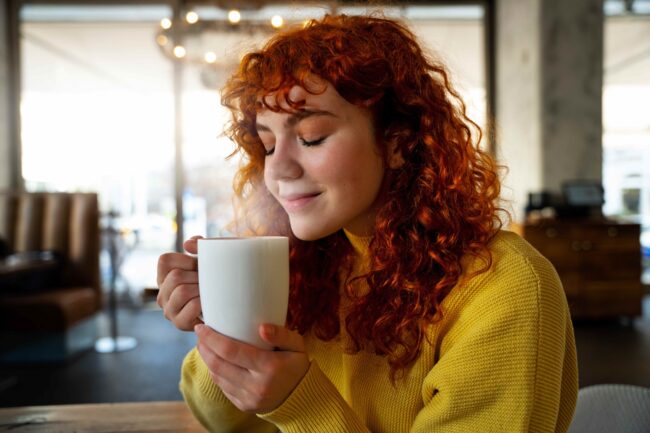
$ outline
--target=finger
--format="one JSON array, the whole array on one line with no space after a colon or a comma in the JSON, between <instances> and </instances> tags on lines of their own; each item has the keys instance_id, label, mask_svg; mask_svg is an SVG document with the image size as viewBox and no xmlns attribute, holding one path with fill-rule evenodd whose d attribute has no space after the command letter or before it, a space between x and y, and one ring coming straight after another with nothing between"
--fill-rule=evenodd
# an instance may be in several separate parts
<instances>
[{"instance_id":1,"label":"finger","mask_svg":"<svg viewBox=\"0 0 650 433\"><path fill-rule=\"evenodd\" d=\"M245 369L237 365L233 364L222 358L218 354L210 345L199 339L197 343L197 349L211 374L225 381L236 383L243 388L243 384L246 379L250 377L250 373Z\"/></svg>"},{"instance_id":2,"label":"finger","mask_svg":"<svg viewBox=\"0 0 650 433\"><path fill-rule=\"evenodd\" d=\"M232 364L236 365L244 369L258 371L258 362L263 362L266 353L268 352L246 343L233 339L213 330L209 326L203 325L197 325L194 330L200 341L211 349L216 355Z\"/></svg>"},{"instance_id":3,"label":"finger","mask_svg":"<svg viewBox=\"0 0 650 433\"><path fill-rule=\"evenodd\" d=\"M280 350L285 351L299 352L303 353L305 350L304 339L298 332L290 330L284 327L271 324L262 324L259 328L260 337L266 342Z\"/></svg>"},{"instance_id":4,"label":"finger","mask_svg":"<svg viewBox=\"0 0 650 433\"><path fill-rule=\"evenodd\" d=\"M185 331L189 331L193 330L195 325L203 323L199 317L201 313L201 309L200 298L196 297L187 302L181 310L175 317L173 321L176 326L180 329Z\"/></svg>"},{"instance_id":5,"label":"finger","mask_svg":"<svg viewBox=\"0 0 650 433\"><path fill-rule=\"evenodd\" d=\"M214 375L210 373L213 382L220 388L223 393L233 405L242 411L247 411L248 409L244 404L238 394L240 390L236 384L232 384L223 379L218 376Z\"/></svg>"},{"instance_id":6,"label":"finger","mask_svg":"<svg viewBox=\"0 0 650 433\"><path fill-rule=\"evenodd\" d=\"M197 283L190 283L188 284L182 283L176 285L176 286L171 293L165 306L165 310L174 315L178 314L190 300L199 297L199 288Z\"/></svg>"},{"instance_id":7,"label":"finger","mask_svg":"<svg viewBox=\"0 0 650 433\"><path fill-rule=\"evenodd\" d=\"M174 268L168 273L166 278L160 286L160 288L157 299L158 304L163 308L166 308L167 304L178 286L185 284L194 284L198 285L198 274L196 270L186 270L178 268ZM190 296L186 296L189 298L195 295Z\"/></svg>"},{"instance_id":8,"label":"finger","mask_svg":"<svg viewBox=\"0 0 650 433\"><path fill-rule=\"evenodd\" d=\"M159 256L157 267L157 283L159 287L162 285L168 274L176 268L189 271L196 271L198 267L196 258L182 253L166 253Z\"/></svg>"},{"instance_id":9,"label":"finger","mask_svg":"<svg viewBox=\"0 0 650 433\"><path fill-rule=\"evenodd\" d=\"M214 382L225 392L242 400L250 393L247 389L247 385L250 380L250 373L246 370L227 362L217 357L217 361L213 368L210 368L209 370Z\"/></svg>"},{"instance_id":10,"label":"finger","mask_svg":"<svg viewBox=\"0 0 650 433\"><path fill-rule=\"evenodd\" d=\"M184 250L191 254L197 254L198 250L198 244L197 240L203 238L203 236L194 236L184 241L183 246Z\"/></svg>"}]
</instances>

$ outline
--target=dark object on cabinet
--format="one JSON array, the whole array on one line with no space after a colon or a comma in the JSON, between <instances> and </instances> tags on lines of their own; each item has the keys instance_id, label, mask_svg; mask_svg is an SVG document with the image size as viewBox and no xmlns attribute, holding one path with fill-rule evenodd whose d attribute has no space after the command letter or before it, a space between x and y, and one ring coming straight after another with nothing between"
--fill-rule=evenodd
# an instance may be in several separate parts
<instances>
[{"instance_id":1,"label":"dark object on cabinet","mask_svg":"<svg viewBox=\"0 0 650 433\"><path fill-rule=\"evenodd\" d=\"M524 224L520 234L554 265L560 277L566 293L573 318L603 318L623 316L632 317L640 315L642 298L640 236L640 226L636 224L624 224L606 220L564 220L544 219Z\"/></svg>"}]
</instances>

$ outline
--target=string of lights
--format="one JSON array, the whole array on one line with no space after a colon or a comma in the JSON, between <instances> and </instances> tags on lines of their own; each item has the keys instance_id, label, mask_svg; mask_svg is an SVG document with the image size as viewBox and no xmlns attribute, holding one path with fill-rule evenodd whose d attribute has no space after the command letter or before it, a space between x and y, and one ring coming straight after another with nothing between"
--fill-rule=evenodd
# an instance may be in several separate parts
<instances>
[{"instance_id":1,"label":"string of lights","mask_svg":"<svg viewBox=\"0 0 650 433\"><path fill-rule=\"evenodd\" d=\"M173 60L196 64L215 65L219 64L219 55L211 49L192 47L188 41L199 38L206 33L227 33L232 32L253 34L258 33L271 33L280 29L290 23L277 13L269 19L264 20L252 18L244 19L240 10L232 9L227 12L226 18L204 18L196 10L190 10L183 14L181 19L175 21L170 18L165 18L160 21L159 29L156 35L156 42L166 56Z\"/></svg>"}]
</instances>

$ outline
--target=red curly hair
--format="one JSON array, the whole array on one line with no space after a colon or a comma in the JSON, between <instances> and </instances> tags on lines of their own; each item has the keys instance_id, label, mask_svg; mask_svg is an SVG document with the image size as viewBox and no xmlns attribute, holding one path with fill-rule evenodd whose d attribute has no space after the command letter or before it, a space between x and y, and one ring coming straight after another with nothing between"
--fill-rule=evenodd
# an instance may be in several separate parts
<instances>
[{"instance_id":1,"label":"red curly hair","mask_svg":"<svg viewBox=\"0 0 650 433\"><path fill-rule=\"evenodd\" d=\"M339 304L340 288L343 284L353 302L345 318L345 327L353 344L346 349L351 353L367 349L386 357L394 379L414 362L419 354L427 326L443 316L439 305L462 276L461 258L469 254L484 260L483 271L492 264L488 244L500 226L498 199L500 188L496 166L491 157L479 148L480 128L466 116L464 104L452 87L444 65L426 57L410 30L398 22L380 17L328 16L304 26L278 33L259 51L247 54L223 90L221 102L233 112L233 119L225 132L237 145L244 159L234 183L236 196L244 209L247 233L256 234L283 234L291 237L291 283L288 325L302 334L313 332L319 339L330 340L340 335ZM349 102L372 111L378 145L387 163L389 149L397 149L405 162L400 168L387 170L381 191L383 204L377 215L374 235L369 248L371 270L363 276L370 290L362 295L355 293L345 272L351 269L353 251L342 230L316 241L304 242L292 236L286 213L263 186L264 149L256 131L256 114L261 109L280 109L262 105L266 95L273 94L284 99L292 109L300 110L300 101L291 101L287 95L295 84L311 91L309 77L315 75L326 80Z\"/></svg>"}]
</instances>

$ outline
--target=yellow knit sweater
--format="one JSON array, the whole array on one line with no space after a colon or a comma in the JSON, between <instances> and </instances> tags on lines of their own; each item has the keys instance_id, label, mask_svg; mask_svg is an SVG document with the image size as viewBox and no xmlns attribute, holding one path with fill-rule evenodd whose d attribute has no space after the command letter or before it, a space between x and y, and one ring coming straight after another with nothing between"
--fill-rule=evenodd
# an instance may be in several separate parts
<instances>
[{"instance_id":1,"label":"yellow knit sweater","mask_svg":"<svg viewBox=\"0 0 650 433\"><path fill-rule=\"evenodd\" d=\"M489 270L455 287L443 301L444 319L432 326L419 358L401 379L391 386L387 361L372 353L345 354L341 346L346 337L328 343L306 336L311 365L305 377L280 407L270 413L258 414L243 413L234 407L213 383L196 349L189 353L183 363L180 389L187 403L200 422L211 432L353 433L358 432L388 433L477 432L566 432L572 418L578 391L575 341L566 299L557 275L551 264L521 238L511 232L500 232L490 245L494 264ZM361 273L367 260L367 240L347 234L358 255L356 271ZM482 264L468 259L465 264L466 274Z\"/></svg>"}]
</instances>

